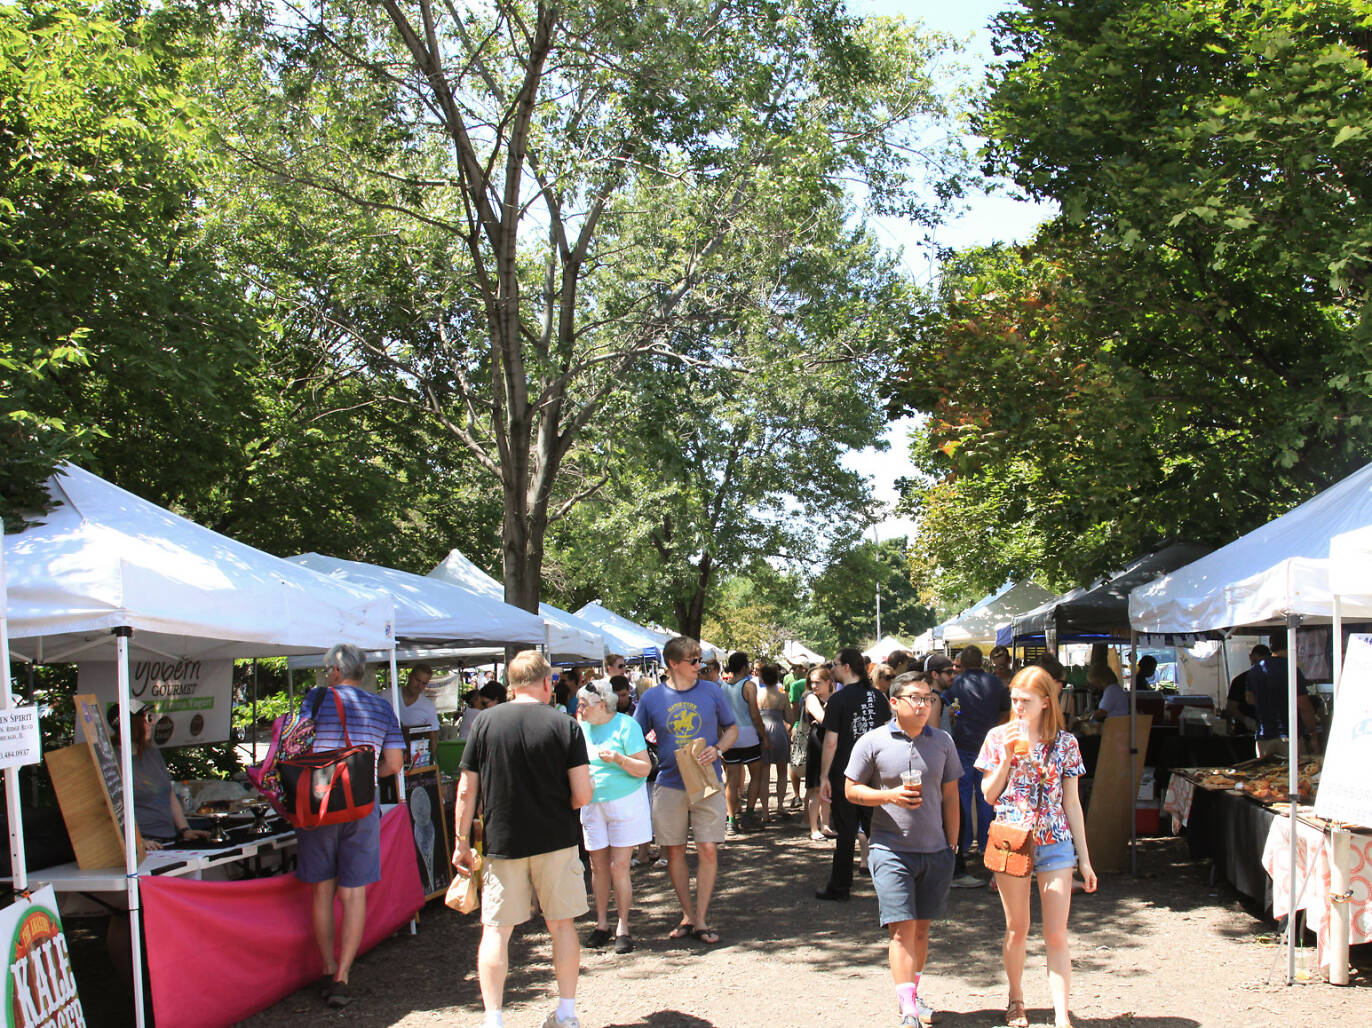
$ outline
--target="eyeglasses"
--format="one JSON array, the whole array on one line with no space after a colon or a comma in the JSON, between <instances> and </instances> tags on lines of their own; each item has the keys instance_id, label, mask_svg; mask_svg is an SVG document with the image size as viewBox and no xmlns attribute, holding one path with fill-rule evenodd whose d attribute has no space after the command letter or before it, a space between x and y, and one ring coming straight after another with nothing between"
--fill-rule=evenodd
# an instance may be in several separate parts
<instances>
[{"instance_id":1,"label":"eyeglasses","mask_svg":"<svg viewBox=\"0 0 1372 1028\"><path fill-rule=\"evenodd\" d=\"M896 698L897 702L904 700L909 702L914 708L920 708L929 706L933 700L932 694L914 694L908 693Z\"/></svg>"}]
</instances>

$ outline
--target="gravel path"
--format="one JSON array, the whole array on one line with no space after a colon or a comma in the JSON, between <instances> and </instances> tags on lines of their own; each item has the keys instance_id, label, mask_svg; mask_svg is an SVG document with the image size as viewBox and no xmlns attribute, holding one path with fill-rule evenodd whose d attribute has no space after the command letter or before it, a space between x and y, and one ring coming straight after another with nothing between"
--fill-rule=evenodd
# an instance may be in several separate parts
<instances>
[{"instance_id":1,"label":"gravel path","mask_svg":"<svg viewBox=\"0 0 1372 1028\"><path fill-rule=\"evenodd\" d=\"M665 939L679 912L664 870L635 870L634 954L583 950L578 1004L583 1028L864 1028L898 1024L885 958L886 946L869 880L859 878L847 904L820 903L811 896L826 876L830 845L811 843L797 819L772 824L721 848L721 880L710 918L725 936L717 947ZM1279 1024L1309 1028L1372 1024L1372 954L1354 949L1354 986L1339 989L1317 981L1284 987L1285 955L1274 936L1274 926L1244 906L1226 886L1210 887L1205 866L1188 862L1184 840L1157 839L1143 842L1140 876L1104 875L1099 893L1075 899L1072 920L1074 962L1073 1013L1076 1028L1244 1028ZM333 1023L364 1026L481 1025L481 1006L474 968L480 924L434 903L424 910L418 934L396 936L362 957L352 975L357 999L344 1013L327 1011L312 990L302 990L245 1023L253 1028L292 1028ZM1003 1024L1005 996L999 949L1003 923L998 897L984 889L954 891L948 918L936 924L922 992L935 1004L938 1028L989 1028ZM515 932L504 1015L508 1028L537 1028L556 999L547 934L532 924ZM1026 988L1034 1028L1053 1024L1040 939L1031 935ZM1300 953L1302 967L1314 967L1313 947Z\"/></svg>"}]
</instances>

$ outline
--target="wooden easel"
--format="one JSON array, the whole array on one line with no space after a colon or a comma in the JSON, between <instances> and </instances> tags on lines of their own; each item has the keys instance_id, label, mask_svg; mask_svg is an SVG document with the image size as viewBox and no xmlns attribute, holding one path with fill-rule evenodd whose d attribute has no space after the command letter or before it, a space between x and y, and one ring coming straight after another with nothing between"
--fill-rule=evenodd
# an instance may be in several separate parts
<instances>
[{"instance_id":1,"label":"wooden easel","mask_svg":"<svg viewBox=\"0 0 1372 1028\"><path fill-rule=\"evenodd\" d=\"M1129 718L1113 716L1103 723L1100 746L1086 819L1087 835L1092 866L1096 871L1119 872L1129 867L1129 846L1132 820L1135 816L1136 796L1131 791L1129 751ZM1139 741L1138 751L1134 756L1134 785L1141 779L1152 720L1152 715L1138 714L1136 721L1136 737Z\"/></svg>"},{"instance_id":2,"label":"wooden easel","mask_svg":"<svg viewBox=\"0 0 1372 1028\"><path fill-rule=\"evenodd\" d=\"M79 867L84 870L123 867L125 858L123 819L126 807L119 760L110 740L98 701L93 695L80 694L75 697L76 718L83 730L84 742L45 754L45 760ZM135 822L136 863L141 863L147 852Z\"/></svg>"}]
</instances>

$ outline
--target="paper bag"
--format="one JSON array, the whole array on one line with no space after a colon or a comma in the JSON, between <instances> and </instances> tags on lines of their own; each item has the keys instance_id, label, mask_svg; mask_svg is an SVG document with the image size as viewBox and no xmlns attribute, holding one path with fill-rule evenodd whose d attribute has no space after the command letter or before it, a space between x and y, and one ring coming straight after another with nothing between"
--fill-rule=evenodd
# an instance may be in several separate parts
<instances>
[{"instance_id":1,"label":"paper bag","mask_svg":"<svg viewBox=\"0 0 1372 1028\"><path fill-rule=\"evenodd\" d=\"M445 898L445 905L463 914L468 914L476 910L480 904L480 883L482 867L482 859L479 854L474 856L474 864L470 875L465 875L459 870L450 883Z\"/></svg>"},{"instance_id":2,"label":"paper bag","mask_svg":"<svg viewBox=\"0 0 1372 1028\"><path fill-rule=\"evenodd\" d=\"M702 738L694 738L678 749L677 766L690 801L693 805L721 791L717 775L713 766L706 767L699 763L699 756L707 746Z\"/></svg>"}]
</instances>

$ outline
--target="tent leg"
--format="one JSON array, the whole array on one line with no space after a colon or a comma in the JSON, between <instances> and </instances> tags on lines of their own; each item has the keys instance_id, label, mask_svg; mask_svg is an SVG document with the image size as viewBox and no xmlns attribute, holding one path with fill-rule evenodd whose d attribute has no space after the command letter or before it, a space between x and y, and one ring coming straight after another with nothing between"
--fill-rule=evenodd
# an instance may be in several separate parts
<instances>
[{"instance_id":1,"label":"tent leg","mask_svg":"<svg viewBox=\"0 0 1372 1028\"><path fill-rule=\"evenodd\" d=\"M1288 718L1288 808L1290 842L1289 859L1289 884L1290 906L1287 923L1287 986L1293 985L1295 980L1296 922L1298 837L1297 807L1299 800L1298 782L1300 725L1297 699L1298 675L1297 656L1297 627L1301 620L1300 615L1287 614Z\"/></svg>"},{"instance_id":2,"label":"tent leg","mask_svg":"<svg viewBox=\"0 0 1372 1028\"><path fill-rule=\"evenodd\" d=\"M1137 687L1136 671L1138 662L1137 651L1137 633L1131 628L1130 641L1131 678L1129 696L1130 705L1129 716L1129 760L1130 790L1128 806L1128 812L1130 827L1130 850L1131 876L1138 876L1137 848L1137 816L1136 811L1138 787L1136 772L1136 756L1138 749L1136 727L1137 705Z\"/></svg>"},{"instance_id":3,"label":"tent leg","mask_svg":"<svg viewBox=\"0 0 1372 1028\"><path fill-rule=\"evenodd\" d=\"M1341 596L1335 592L1332 597L1332 622L1331 626L1334 664L1332 674L1333 697L1336 702L1341 682L1343 657L1342 607Z\"/></svg>"},{"instance_id":4,"label":"tent leg","mask_svg":"<svg viewBox=\"0 0 1372 1028\"><path fill-rule=\"evenodd\" d=\"M4 774L12 874L14 892L21 897L27 892L28 882L25 854L18 768L6 768ZM12 686L10 672L9 641L7 619L7 574L4 550L3 521L0 521L0 709L7 710L11 708ZM33 695L30 682L29 699Z\"/></svg>"},{"instance_id":5,"label":"tent leg","mask_svg":"<svg viewBox=\"0 0 1372 1028\"><path fill-rule=\"evenodd\" d=\"M389 666L391 685L391 694L392 702L398 721L400 717L400 695L398 683L398 672L396 650L393 645L389 652ZM401 771L396 774L398 800L402 803L406 800L405 783L405 773L402 765Z\"/></svg>"},{"instance_id":6,"label":"tent leg","mask_svg":"<svg viewBox=\"0 0 1372 1028\"><path fill-rule=\"evenodd\" d=\"M113 630L116 641L116 667L118 691L121 771L124 797L123 822L129 913L135 1028L144 1028L146 1021L143 992L142 943L141 918L136 856L136 821L133 802L132 752L129 716L130 684L128 641L133 629L122 627Z\"/></svg>"}]
</instances>

